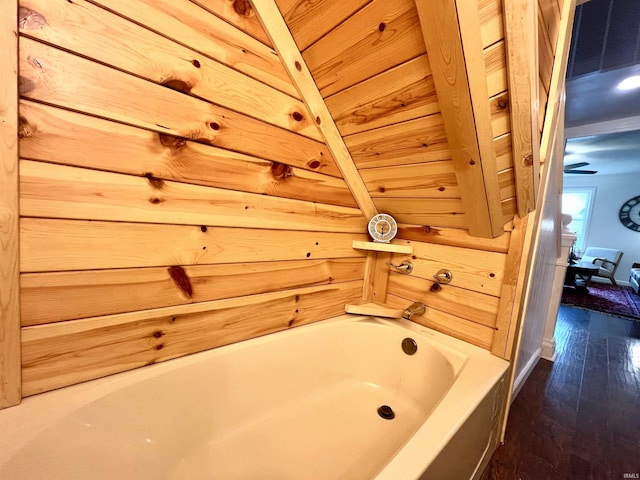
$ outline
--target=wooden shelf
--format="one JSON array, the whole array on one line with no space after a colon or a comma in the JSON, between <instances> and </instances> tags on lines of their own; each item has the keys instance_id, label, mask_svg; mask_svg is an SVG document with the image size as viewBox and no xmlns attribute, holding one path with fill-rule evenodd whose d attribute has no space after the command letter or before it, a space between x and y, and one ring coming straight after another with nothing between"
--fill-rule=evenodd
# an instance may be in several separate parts
<instances>
[{"instance_id":1,"label":"wooden shelf","mask_svg":"<svg viewBox=\"0 0 640 480\"><path fill-rule=\"evenodd\" d=\"M389 318L402 318L404 310L384 306L373 303L367 303L363 304L349 304L345 305L345 312L347 313L365 315L370 315Z\"/></svg>"},{"instance_id":2,"label":"wooden shelf","mask_svg":"<svg viewBox=\"0 0 640 480\"><path fill-rule=\"evenodd\" d=\"M400 245L387 243L371 242L366 242L353 240L352 247L355 249L374 251L397 253L406 254L413 254L413 247L409 245Z\"/></svg>"}]
</instances>

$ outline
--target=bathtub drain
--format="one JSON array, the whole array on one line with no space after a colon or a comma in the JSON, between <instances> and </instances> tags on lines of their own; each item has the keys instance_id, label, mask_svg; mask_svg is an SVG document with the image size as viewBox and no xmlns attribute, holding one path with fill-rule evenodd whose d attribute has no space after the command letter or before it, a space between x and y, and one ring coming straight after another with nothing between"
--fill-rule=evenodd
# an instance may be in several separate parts
<instances>
[{"instance_id":1,"label":"bathtub drain","mask_svg":"<svg viewBox=\"0 0 640 480\"><path fill-rule=\"evenodd\" d=\"M384 419L390 420L394 418L395 414L391 407L387 405L383 405L379 407L377 411L380 417Z\"/></svg>"}]
</instances>

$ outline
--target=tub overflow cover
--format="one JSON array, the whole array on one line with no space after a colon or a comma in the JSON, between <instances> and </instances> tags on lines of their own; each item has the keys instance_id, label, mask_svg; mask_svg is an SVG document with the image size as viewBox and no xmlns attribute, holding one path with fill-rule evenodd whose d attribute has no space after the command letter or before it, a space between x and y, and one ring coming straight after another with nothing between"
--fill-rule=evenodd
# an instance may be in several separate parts
<instances>
[{"instance_id":1,"label":"tub overflow cover","mask_svg":"<svg viewBox=\"0 0 640 480\"><path fill-rule=\"evenodd\" d=\"M413 338L408 337L403 339L401 346L404 353L408 355L412 355L416 353L417 349L418 348L417 343Z\"/></svg>"}]
</instances>

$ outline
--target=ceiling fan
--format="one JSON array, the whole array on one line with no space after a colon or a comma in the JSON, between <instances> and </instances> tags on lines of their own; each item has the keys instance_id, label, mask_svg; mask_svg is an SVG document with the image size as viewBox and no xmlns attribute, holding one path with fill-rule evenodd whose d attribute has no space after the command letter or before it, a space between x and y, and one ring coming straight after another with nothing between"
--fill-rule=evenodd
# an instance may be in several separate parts
<instances>
[{"instance_id":1,"label":"ceiling fan","mask_svg":"<svg viewBox=\"0 0 640 480\"><path fill-rule=\"evenodd\" d=\"M579 163L568 164L563 167L563 172L566 174L595 174L598 172L594 170L578 170L579 168L584 167L590 164L587 162L577 162Z\"/></svg>"}]
</instances>

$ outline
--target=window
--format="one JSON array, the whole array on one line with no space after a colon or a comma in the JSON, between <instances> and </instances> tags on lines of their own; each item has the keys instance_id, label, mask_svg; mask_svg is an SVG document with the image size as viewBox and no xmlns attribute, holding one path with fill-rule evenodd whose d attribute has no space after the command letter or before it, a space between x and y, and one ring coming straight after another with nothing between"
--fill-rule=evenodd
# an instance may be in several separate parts
<instances>
[{"instance_id":1,"label":"window","mask_svg":"<svg viewBox=\"0 0 640 480\"><path fill-rule=\"evenodd\" d=\"M572 219L571 223L567 227L568 230L574 232L577 237L574 248L576 255L581 256L586 247L586 238L593 199L595 194L595 188L565 188L562 197L562 213L571 215Z\"/></svg>"}]
</instances>

